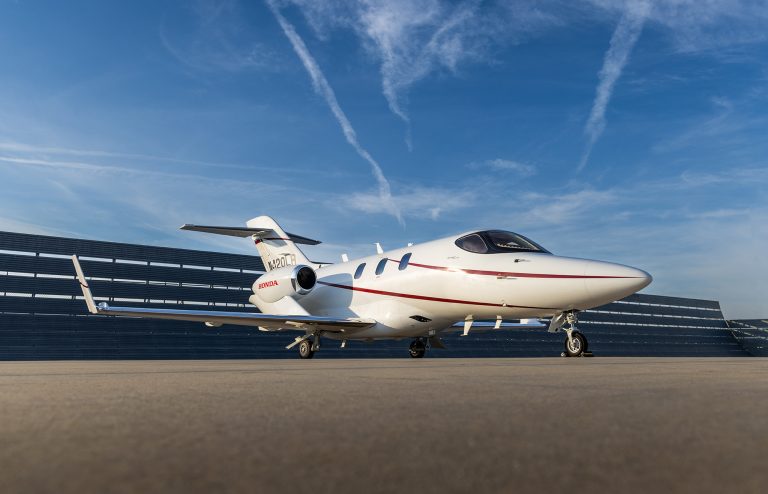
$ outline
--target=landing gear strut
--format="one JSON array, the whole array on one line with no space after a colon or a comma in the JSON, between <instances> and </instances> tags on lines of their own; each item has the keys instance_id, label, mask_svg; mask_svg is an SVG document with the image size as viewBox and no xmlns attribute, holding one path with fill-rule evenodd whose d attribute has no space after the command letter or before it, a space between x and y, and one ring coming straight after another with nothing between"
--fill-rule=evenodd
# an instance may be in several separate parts
<instances>
[{"instance_id":1,"label":"landing gear strut","mask_svg":"<svg viewBox=\"0 0 768 494\"><path fill-rule=\"evenodd\" d=\"M426 350L426 345L422 338L416 338L410 345L409 349L409 353L412 358L420 358L424 357Z\"/></svg>"},{"instance_id":2,"label":"landing gear strut","mask_svg":"<svg viewBox=\"0 0 768 494\"><path fill-rule=\"evenodd\" d=\"M584 335L576 329L577 317L575 312L569 312L564 315L566 319L562 328L566 333L566 338L564 344L565 350L561 355L565 357L571 357L592 356L588 352L588 342L586 336Z\"/></svg>"}]
</instances>

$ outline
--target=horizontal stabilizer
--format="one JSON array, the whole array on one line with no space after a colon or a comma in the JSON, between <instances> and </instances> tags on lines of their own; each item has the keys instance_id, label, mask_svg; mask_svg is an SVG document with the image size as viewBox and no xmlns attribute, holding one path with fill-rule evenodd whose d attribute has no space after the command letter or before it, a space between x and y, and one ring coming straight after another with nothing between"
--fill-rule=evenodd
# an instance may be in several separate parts
<instances>
[{"instance_id":1,"label":"horizontal stabilizer","mask_svg":"<svg viewBox=\"0 0 768 494\"><path fill-rule=\"evenodd\" d=\"M185 224L179 228L184 230L204 232L214 234L232 236L245 238L253 236L262 237L267 237L271 234L274 235L275 233L272 229L266 228L230 227L197 225ZM290 240L297 244L314 245L320 244L320 241L297 235L286 232L286 234Z\"/></svg>"}]
</instances>

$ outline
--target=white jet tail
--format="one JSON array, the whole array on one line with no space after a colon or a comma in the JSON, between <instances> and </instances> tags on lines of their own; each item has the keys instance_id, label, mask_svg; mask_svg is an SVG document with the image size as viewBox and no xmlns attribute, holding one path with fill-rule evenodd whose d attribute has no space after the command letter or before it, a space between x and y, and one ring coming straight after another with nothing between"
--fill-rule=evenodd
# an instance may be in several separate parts
<instances>
[{"instance_id":1,"label":"white jet tail","mask_svg":"<svg viewBox=\"0 0 768 494\"><path fill-rule=\"evenodd\" d=\"M259 216L246 222L247 227L227 227L194 225L184 224L181 229L224 235L243 237L251 237L261 257L266 270L268 271L290 265L301 264L315 266L295 244L318 245L319 241L286 232L280 227L274 219L268 216Z\"/></svg>"}]
</instances>

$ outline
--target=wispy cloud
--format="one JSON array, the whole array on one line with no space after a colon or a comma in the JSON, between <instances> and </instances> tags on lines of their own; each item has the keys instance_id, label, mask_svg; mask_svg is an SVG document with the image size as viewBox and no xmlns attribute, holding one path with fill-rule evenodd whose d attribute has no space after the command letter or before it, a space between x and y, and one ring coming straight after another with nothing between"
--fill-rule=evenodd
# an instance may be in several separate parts
<instances>
[{"instance_id":1,"label":"wispy cloud","mask_svg":"<svg viewBox=\"0 0 768 494\"><path fill-rule=\"evenodd\" d=\"M736 101L719 97L711 99L713 110L703 115L694 115L686 119L687 128L674 135L666 135L650 148L655 153L660 154L681 151L689 153L692 148L700 150L708 150L714 147L720 150L737 150L741 155L757 148L754 154L760 156L764 155L761 139L754 140L754 136L761 136L764 132L768 119L763 112L755 111L755 100L749 97Z\"/></svg>"},{"instance_id":2,"label":"wispy cloud","mask_svg":"<svg viewBox=\"0 0 768 494\"><path fill-rule=\"evenodd\" d=\"M476 169L485 168L497 171L507 172L511 172L522 177L528 177L536 174L537 169L534 165L523 163L519 161L499 158L478 162L473 162L467 165L470 169Z\"/></svg>"},{"instance_id":3,"label":"wispy cloud","mask_svg":"<svg viewBox=\"0 0 768 494\"><path fill-rule=\"evenodd\" d=\"M279 211L259 210L265 204L280 204L278 221L287 222L297 217L313 224L320 224L327 211L318 209L332 201L333 193L298 187L294 181L285 185L194 173L184 168L174 172L105 164L98 159L88 161L52 160L31 156L0 156L0 179L6 188L0 196L0 227L31 233L46 233L120 241L138 241L141 236L147 241L189 247L222 249L249 252L248 245L237 242L225 242L209 237L188 235L177 231L179 225L186 222L209 222L221 224L238 224L258 214L275 214ZM254 192L259 198L254 211Z\"/></svg>"},{"instance_id":4,"label":"wispy cloud","mask_svg":"<svg viewBox=\"0 0 768 494\"><path fill-rule=\"evenodd\" d=\"M277 20L311 78L314 90L324 99L334 115L347 141L362 158L369 163L373 174L377 182L381 208L386 212L393 215L400 223L404 225L403 217L397 204L392 197L390 185L379 164L359 142L355 131L351 123L341 108L333 90L316 61L309 52L303 40L298 34L295 29L281 13L273 0L265 0Z\"/></svg>"},{"instance_id":5,"label":"wispy cloud","mask_svg":"<svg viewBox=\"0 0 768 494\"><path fill-rule=\"evenodd\" d=\"M165 171L124 166L118 166L106 164L77 161L67 161L33 158L29 158L0 155L0 165L45 169L50 169L59 172L76 172L84 182L99 181L101 177L109 175L111 181L115 176L132 177L157 180L195 180L203 183L216 184L240 189L244 187L259 188L263 190L264 184L248 180L217 177L185 171ZM284 186L272 183L269 188L270 191L282 191L282 193L297 193L296 185Z\"/></svg>"},{"instance_id":6,"label":"wispy cloud","mask_svg":"<svg viewBox=\"0 0 768 494\"><path fill-rule=\"evenodd\" d=\"M428 4L408 1L400 2L367 2L361 10L358 31L369 40L381 61L382 90L391 111L406 124L406 145L412 150L412 141L410 133L410 119L401 102L401 93L432 70L435 65L441 65L455 71L458 61L465 56L462 37L460 33L461 27L474 18L477 2L460 5L448 14L444 14L442 6L434 3ZM417 30L428 26L435 30L421 47L413 38Z\"/></svg>"},{"instance_id":7,"label":"wispy cloud","mask_svg":"<svg viewBox=\"0 0 768 494\"><path fill-rule=\"evenodd\" d=\"M613 33L608 50L605 55L603 65L598 75L599 81L591 111L584 130L587 142L577 169L579 171L585 167L590 157L593 147L605 129L605 115L607 107L613 93L614 87L628 61L630 53L636 44L651 8L650 4L646 1L627 3L624 11Z\"/></svg>"},{"instance_id":8,"label":"wispy cloud","mask_svg":"<svg viewBox=\"0 0 768 494\"><path fill-rule=\"evenodd\" d=\"M597 190L589 188L585 188L577 191L559 194L544 194L537 192L527 193L522 196L523 202L529 206L519 214L527 223L553 225L561 225L572 222L616 202L618 196L614 190Z\"/></svg>"},{"instance_id":9,"label":"wispy cloud","mask_svg":"<svg viewBox=\"0 0 768 494\"><path fill-rule=\"evenodd\" d=\"M0 151L15 153L21 153L27 156L33 155L38 156L68 156L124 159L134 161L162 162L189 165L197 165L214 168L253 169L258 167L247 165L228 163L203 161L199 160L178 158L137 153L126 153L102 150L84 149L78 149L61 147L33 145L25 143L6 141L0 143ZM266 170L270 168L262 167Z\"/></svg>"},{"instance_id":10,"label":"wispy cloud","mask_svg":"<svg viewBox=\"0 0 768 494\"><path fill-rule=\"evenodd\" d=\"M418 219L438 220L442 215L451 214L474 207L476 203L478 191L475 187L455 189L419 186L408 186L402 188L402 192L393 197L401 208L403 215ZM375 194L361 192L350 195L341 202L344 208L367 213L375 213L381 210L382 206L380 197Z\"/></svg>"},{"instance_id":11,"label":"wispy cloud","mask_svg":"<svg viewBox=\"0 0 768 494\"><path fill-rule=\"evenodd\" d=\"M248 30L243 28L242 14L236 0L200 0L191 4L187 16L175 17L171 23L161 26L159 32L160 41L168 53L178 61L186 66L199 71L210 72L240 72L246 70L274 70L276 59L265 44L254 40ZM185 25L191 23L190 29L177 33L172 29L178 25Z\"/></svg>"},{"instance_id":12,"label":"wispy cloud","mask_svg":"<svg viewBox=\"0 0 768 494\"><path fill-rule=\"evenodd\" d=\"M406 108L408 92L411 87L431 74L441 71L456 73L462 63L489 61L489 52L494 45L517 42L525 36L559 23L555 10L545 13L542 2L515 1L498 4L483 4L478 0L455 2L436 0L371 0L340 2L328 2L313 0L291 0L301 7L308 21L322 37L329 29L339 27L351 29L357 34L366 50L380 65L382 92L391 112L406 124L406 145L412 149L410 130L411 118Z\"/></svg>"},{"instance_id":13,"label":"wispy cloud","mask_svg":"<svg viewBox=\"0 0 768 494\"><path fill-rule=\"evenodd\" d=\"M762 1L742 0L640 0L652 7L646 14L647 20L664 29L678 52L720 51L730 46L765 41L768 37L768 32L765 28L768 17L768 4ZM592 5L603 11L624 13L628 8L634 8L639 2L635 0L588 0Z\"/></svg>"},{"instance_id":14,"label":"wispy cloud","mask_svg":"<svg viewBox=\"0 0 768 494\"><path fill-rule=\"evenodd\" d=\"M72 236L73 232L66 230L57 229L47 225L42 225L35 223L26 221L22 221L6 216L0 216L0 231L22 232L26 233L44 235Z\"/></svg>"}]
</instances>

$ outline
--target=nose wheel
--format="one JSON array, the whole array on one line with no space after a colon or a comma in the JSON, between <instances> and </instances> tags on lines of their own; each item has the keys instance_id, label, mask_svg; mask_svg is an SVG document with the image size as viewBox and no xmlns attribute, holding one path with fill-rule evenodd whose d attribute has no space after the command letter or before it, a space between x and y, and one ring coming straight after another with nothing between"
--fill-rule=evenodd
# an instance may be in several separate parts
<instances>
[{"instance_id":1,"label":"nose wheel","mask_svg":"<svg viewBox=\"0 0 768 494\"><path fill-rule=\"evenodd\" d=\"M421 338L417 338L410 344L409 351L410 357L415 358L423 358L425 354L426 350L426 344Z\"/></svg>"},{"instance_id":2,"label":"nose wheel","mask_svg":"<svg viewBox=\"0 0 768 494\"><path fill-rule=\"evenodd\" d=\"M558 321L562 329L566 334L566 338L564 344L564 351L560 355L564 357L572 357L593 356L588 351L588 342L586 336L576 329L577 315L575 311L563 313Z\"/></svg>"},{"instance_id":3,"label":"nose wheel","mask_svg":"<svg viewBox=\"0 0 768 494\"><path fill-rule=\"evenodd\" d=\"M586 337L580 332L574 329L566 329L567 336L565 342L565 349L563 356L572 357L580 357L584 355L588 348L588 342Z\"/></svg>"}]
</instances>

